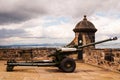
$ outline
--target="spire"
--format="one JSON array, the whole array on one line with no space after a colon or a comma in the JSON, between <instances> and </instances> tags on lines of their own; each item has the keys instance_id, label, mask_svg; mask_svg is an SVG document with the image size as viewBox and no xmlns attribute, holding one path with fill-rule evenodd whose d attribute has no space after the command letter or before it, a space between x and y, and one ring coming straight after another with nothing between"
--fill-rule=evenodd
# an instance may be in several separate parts
<instances>
[{"instance_id":1,"label":"spire","mask_svg":"<svg viewBox=\"0 0 120 80\"><path fill-rule=\"evenodd\" d=\"M86 16L87 17L85 14L83 20L87 20Z\"/></svg>"}]
</instances>

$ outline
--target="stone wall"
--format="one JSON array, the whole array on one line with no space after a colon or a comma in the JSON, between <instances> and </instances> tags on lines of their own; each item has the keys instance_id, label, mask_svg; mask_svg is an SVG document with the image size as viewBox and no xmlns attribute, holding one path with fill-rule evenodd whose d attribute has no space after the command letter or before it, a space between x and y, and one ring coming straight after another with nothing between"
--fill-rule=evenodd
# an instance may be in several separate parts
<instances>
[{"instance_id":1,"label":"stone wall","mask_svg":"<svg viewBox=\"0 0 120 80\"><path fill-rule=\"evenodd\" d=\"M30 60L35 60L40 59L38 60L43 59L48 59L47 55L53 53L55 50L55 48L33 48L31 49L0 49L0 60L16 59L17 60L27 60L25 61Z\"/></svg>"},{"instance_id":2,"label":"stone wall","mask_svg":"<svg viewBox=\"0 0 120 80\"><path fill-rule=\"evenodd\" d=\"M86 50L84 54L84 59L85 63L91 64L96 66L100 67L114 71L120 72L120 49L94 49L92 50Z\"/></svg>"},{"instance_id":3,"label":"stone wall","mask_svg":"<svg viewBox=\"0 0 120 80\"><path fill-rule=\"evenodd\" d=\"M120 72L120 49L86 49L84 52L84 57L83 55L84 62L89 64L104 68L114 71ZM33 48L31 49L0 49L0 59L3 60L3 59L5 60L10 59L23 60L27 61L32 60L39 60L52 59L47 57L48 54L52 54L55 50L55 48ZM75 55L69 57L73 57L75 59L78 57Z\"/></svg>"}]
</instances>

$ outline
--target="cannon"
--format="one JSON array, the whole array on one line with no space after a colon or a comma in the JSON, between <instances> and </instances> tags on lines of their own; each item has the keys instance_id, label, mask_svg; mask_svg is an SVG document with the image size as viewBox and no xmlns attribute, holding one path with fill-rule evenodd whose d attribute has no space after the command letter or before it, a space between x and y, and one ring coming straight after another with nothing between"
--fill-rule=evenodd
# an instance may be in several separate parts
<instances>
[{"instance_id":1,"label":"cannon","mask_svg":"<svg viewBox=\"0 0 120 80\"><path fill-rule=\"evenodd\" d=\"M37 61L23 62L16 62L13 58L12 60L8 60L6 66L7 64L6 69L6 71L13 71L13 68L16 66L34 66L43 67L47 67L52 66L57 67L64 72L71 73L69 72L74 72L75 68L76 68L76 64L74 59L68 57L68 55L75 54L81 50L82 48L90 46L97 44L98 44L109 41L116 40L117 40L117 37L113 37L115 38L112 38L96 42L87 44L85 45L79 46L76 48L70 48L66 47L60 48L56 48L56 51L52 54L48 55L48 57L53 57L53 60L47 60Z\"/></svg>"}]
</instances>

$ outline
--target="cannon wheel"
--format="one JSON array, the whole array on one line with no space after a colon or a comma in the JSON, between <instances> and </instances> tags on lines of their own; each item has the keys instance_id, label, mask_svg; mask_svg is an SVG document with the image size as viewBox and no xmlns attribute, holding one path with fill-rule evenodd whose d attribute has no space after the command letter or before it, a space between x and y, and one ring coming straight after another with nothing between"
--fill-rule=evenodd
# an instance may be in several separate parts
<instances>
[{"instance_id":1,"label":"cannon wheel","mask_svg":"<svg viewBox=\"0 0 120 80\"><path fill-rule=\"evenodd\" d=\"M75 61L71 58L64 58L61 62L59 66L59 70L60 69L65 72L69 72L67 73L72 72L75 70L76 66L76 65Z\"/></svg>"},{"instance_id":2,"label":"cannon wheel","mask_svg":"<svg viewBox=\"0 0 120 80\"><path fill-rule=\"evenodd\" d=\"M13 63L17 62L13 59L9 60L8 59L7 63L6 71L13 71L14 66L10 65L8 65L9 63Z\"/></svg>"},{"instance_id":3,"label":"cannon wheel","mask_svg":"<svg viewBox=\"0 0 120 80\"><path fill-rule=\"evenodd\" d=\"M13 71L14 66L7 65L6 70L7 71Z\"/></svg>"}]
</instances>

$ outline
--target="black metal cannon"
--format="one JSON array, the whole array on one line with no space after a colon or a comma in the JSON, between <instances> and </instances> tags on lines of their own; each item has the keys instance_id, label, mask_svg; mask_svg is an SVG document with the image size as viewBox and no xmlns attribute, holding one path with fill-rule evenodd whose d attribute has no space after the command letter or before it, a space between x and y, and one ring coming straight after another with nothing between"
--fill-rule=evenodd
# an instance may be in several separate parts
<instances>
[{"instance_id":1,"label":"black metal cannon","mask_svg":"<svg viewBox=\"0 0 120 80\"><path fill-rule=\"evenodd\" d=\"M77 52L83 48L86 47L91 46L97 44L98 44L109 41L116 40L117 40L117 37L113 37L115 38L112 38L100 41L93 43L87 44L82 46L78 46L78 48L65 48L67 47L56 49L55 53L48 55L48 57L53 57L53 60L46 60L38 61L24 62L17 62L14 60L8 60L6 66L7 64L6 71L13 71L13 68L16 66L32 66L45 67L52 66L57 67L64 72L73 72L75 70L76 66L75 60L71 58L67 57L68 55L75 54L75 52Z\"/></svg>"}]
</instances>

